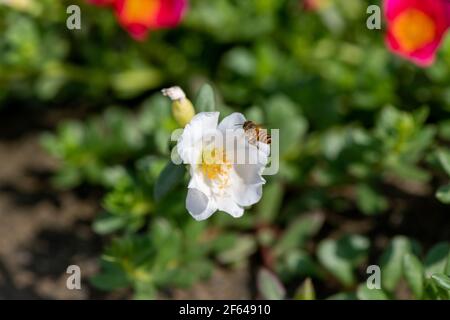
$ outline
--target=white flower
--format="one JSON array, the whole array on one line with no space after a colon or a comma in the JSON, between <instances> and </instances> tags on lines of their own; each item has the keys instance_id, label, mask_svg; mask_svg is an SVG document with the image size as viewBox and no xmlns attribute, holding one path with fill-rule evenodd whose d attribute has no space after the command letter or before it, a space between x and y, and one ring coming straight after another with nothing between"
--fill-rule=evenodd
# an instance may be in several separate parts
<instances>
[{"instance_id":1,"label":"white flower","mask_svg":"<svg viewBox=\"0 0 450 320\"><path fill-rule=\"evenodd\" d=\"M196 115L185 128L182 135L178 141L177 150L184 163L189 164L191 178L188 188L186 207L190 214L197 220L205 220L218 210L223 211L236 218L242 216L244 212L244 207L256 204L262 197L262 186L265 182L261 175L264 168L267 163L268 148L261 149L249 143L245 136L242 126L246 119L241 113L234 113L227 117L218 125L219 112L203 112Z\"/></svg>"}]
</instances>

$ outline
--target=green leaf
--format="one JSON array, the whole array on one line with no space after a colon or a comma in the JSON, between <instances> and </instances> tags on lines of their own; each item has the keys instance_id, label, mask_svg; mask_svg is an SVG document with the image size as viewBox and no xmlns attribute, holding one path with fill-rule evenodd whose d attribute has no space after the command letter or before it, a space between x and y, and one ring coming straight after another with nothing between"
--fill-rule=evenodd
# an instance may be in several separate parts
<instances>
[{"instance_id":1,"label":"green leaf","mask_svg":"<svg viewBox=\"0 0 450 320\"><path fill-rule=\"evenodd\" d=\"M439 273L446 273L445 271L447 260L450 256L450 244L446 242L442 242L437 244L431 248L426 256L424 261L425 269L425 273L427 277L431 277L432 274Z\"/></svg>"},{"instance_id":2,"label":"green leaf","mask_svg":"<svg viewBox=\"0 0 450 320\"><path fill-rule=\"evenodd\" d=\"M203 85L198 94L195 105L195 108L197 112L210 112L215 111L215 101L214 92L211 86L207 84Z\"/></svg>"},{"instance_id":3,"label":"green leaf","mask_svg":"<svg viewBox=\"0 0 450 320\"><path fill-rule=\"evenodd\" d=\"M111 233L118 230L122 228L126 225L127 221L126 217L122 216L112 215L102 215L94 221L93 226L94 231L99 234L103 235Z\"/></svg>"},{"instance_id":4,"label":"green leaf","mask_svg":"<svg viewBox=\"0 0 450 320\"><path fill-rule=\"evenodd\" d=\"M403 258L403 272L406 280L412 292L417 299L419 299L423 296L424 290L424 269L421 263L417 257L410 253L406 253Z\"/></svg>"},{"instance_id":5,"label":"green leaf","mask_svg":"<svg viewBox=\"0 0 450 320\"><path fill-rule=\"evenodd\" d=\"M380 260L380 266L382 273L382 288L390 292L394 290L402 275L402 271L403 257L408 253L412 252L412 245L409 239L405 237L401 236L396 236L391 242L388 247L384 252Z\"/></svg>"},{"instance_id":6,"label":"green leaf","mask_svg":"<svg viewBox=\"0 0 450 320\"><path fill-rule=\"evenodd\" d=\"M235 243L233 247L220 253L218 256L218 260L222 263L226 264L233 263L241 262L248 258L252 254L256 251L257 247L256 240L251 236L244 235L246 236L241 236L237 238Z\"/></svg>"},{"instance_id":7,"label":"green leaf","mask_svg":"<svg viewBox=\"0 0 450 320\"><path fill-rule=\"evenodd\" d=\"M340 292L338 293L328 297L327 300L356 300L357 298L356 294L352 292Z\"/></svg>"},{"instance_id":8,"label":"green leaf","mask_svg":"<svg viewBox=\"0 0 450 320\"><path fill-rule=\"evenodd\" d=\"M281 300L285 298L286 291L284 287L278 278L270 271L264 268L259 270L257 277L257 284L259 292L264 299L271 300Z\"/></svg>"},{"instance_id":9,"label":"green leaf","mask_svg":"<svg viewBox=\"0 0 450 320\"><path fill-rule=\"evenodd\" d=\"M367 283L363 283L358 286L356 295L359 300L389 300L389 299L386 293L381 289L375 289L377 288L372 289L368 288Z\"/></svg>"},{"instance_id":10,"label":"green leaf","mask_svg":"<svg viewBox=\"0 0 450 320\"><path fill-rule=\"evenodd\" d=\"M444 274L435 274L431 276L433 277L432 278L437 285L441 288L445 290L450 291L450 277Z\"/></svg>"},{"instance_id":11,"label":"green leaf","mask_svg":"<svg viewBox=\"0 0 450 320\"><path fill-rule=\"evenodd\" d=\"M125 287L129 285L129 280L124 272L116 265L108 262L102 261L102 272L90 278L92 285L102 290L109 291L114 290Z\"/></svg>"},{"instance_id":12,"label":"green leaf","mask_svg":"<svg viewBox=\"0 0 450 320\"><path fill-rule=\"evenodd\" d=\"M82 177L79 170L66 164L66 166L61 169L56 175L52 177L52 183L56 188L61 189L68 189L72 188L81 183L82 179Z\"/></svg>"},{"instance_id":13,"label":"green leaf","mask_svg":"<svg viewBox=\"0 0 450 320\"><path fill-rule=\"evenodd\" d=\"M283 280L291 280L294 278L309 276L322 277L323 273L321 269L310 255L310 254L304 251L300 250L290 250L282 255L282 256L278 261L277 272L282 276Z\"/></svg>"},{"instance_id":14,"label":"green leaf","mask_svg":"<svg viewBox=\"0 0 450 320\"><path fill-rule=\"evenodd\" d=\"M319 213L302 216L292 222L283 235L276 246L276 250L278 254L288 251L292 249L304 246L307 239L315 235L319 231L323 224L324 216Z\"/></svg>"},{"instance_id":15,"label":"green leaf","mask_svg":"<svg viewBox=\"0 0 450 320\"><path fill-rule=\"evenodd\" d=\"M318 249L317 254L320 261L328 271L338 278L344 286L350 286L355 283L355 277L353 273L353 269L366 258L370 244L367 238L357 235L348 235L338 240L328 239L325 240L320 243Z\"/></svg>"},{"instance_id":16,"label":"green leaf","mask_svg":"<svg viewBox=\"0 0 450 320\"><path fill-rule=\"evenodd\" d=\"M436 285L435 281L431 278L425 280L425 286L424 295L424 299L429 300L439 300L441 293L442 289Z\"/></svg>"},{"instance_id":17,"label":"green leaf","mask_svg":"<svg viewBox=\"0 0 450 320\"><path fill-rule=\"evenodd\" d=\"M112 88L123 98L128 98L133 97L147 90L157 88L161 83L163 77L159 69L145 68L138 68L136 69L128 70L115 74L110 77L111 81Z\"/></svg>"},{"instance_id":18,"label":"green leaf","mask_svg":"<svg viewBox=\"0 0 450 320\"><path fill-rule=\"evenodd\" d=\"M157 291L154 285L154 284L149 281L137 281L133 287L135 291L134 294L134 299L139 300L151 300L156 299L157 295Z\"/></svg>"},{"instance_id":19,"label":"green leaf","mask_svg":"<svg viewBox=\"0 0 450 320\"><path fill-rule=\"evenodd\" d=\"M306 132L308 127L308 123L304 117L298 114L298 106L294 104L291 100L284 96L276 96L268 101L265 106L268 122L268 127L272 129L280 129L280 155L285 156L297 154L300 150L299 143L301 147L301 139Z\"/></svg>"},{"instance_id":20,"label":"green leaf","mask_svg":"<svg viewBox=\"0 0 450 320\"><path fill-rule=\"evenodd\" d=\"M450 204L450 184L449 184L439 188L436 193L436 196L438 200L446 204Z\"/></svg>"},{"instance_id":21,"label":"green leaf","mask_svg":"<svg viewBox=\"0 0 450 320\"><path fill-rule=\"evenodd\" d=\"M183 178L185 173L185 169L183 165L177 165L170 161L169 161L159 176L156 182L154 190L154 196L157 201L161 199L171 191L175 188L175 187Z\"/></svg>"},{"instance_id":22,"label":"green leaf","mask_svg":"<svg viewBox=\"0 0 450 320\"><path fill-rule=\"evenodd\" d=\"M265 188L264 192L264 196L262 197L261 201L258 205L258 218L263 222L268 223L273 221L279 213L279 209L280 209L284 192L283 187L279 181L274 181L268 184Z\"/></svg>"},{"instance_id":23,"label":"green leaf","mask_svg":"<svg viewBox=\"0 0 450 320\"><path fill-rule=\"evenodd\" d=\"M445 274L449 276L450 276L450 251L449 251L446 265L444 273Z\"/></svg>"},{"instance_id":24,"label":"green leaf","mask_svg":"<svg viewBox=\"0 0 450 320\"><path fill-rule=\"evenodd\" d=\"M360 210L367 215L371 215L378 214L387 209L388 205L386 198L381 195L374 189L370 185L366 184L361 184L357 186L356 192L356 196L357 204Z\"/></svg>"},{"instance_id":25,"label":"green leaf","mask_svg":"<svg viewBox=\"0 0 450 320\"><path fill-rule=\"evenodd\" d=\"M315 300L316 298L315 290L311 279L307 278L303 283L296 291L294 298L296 300Z\"/></svg>"},{"instance_id":26,"label":"green leaf","mask_svg":"<svg viewBox=\"0 0 450 320\"><path fill-rule=\"evenodd\" d=\"M332 240L323 240L319 245L318 251L317 253L319 261L324 265L326 269L339 279L345 286L349 286L353 284L355 280L353 273L353 269L350 264L344 259L338 256L337 252L337 245L336 241Z\"/></svg>"},{"instance_id":27,"label":"green leaf","mask_svg":"<svg viewBox=\"0 0 450 320\"><path fill-rule=\"evenodd\" d=\"M207 244L210 250L214 253L219 253L226 250L231 249L237 241L238 235L235 233L229 232L224 233L219 235Z\"/></svg>"},{"instance_id":28,"label":"green leaf","mask_svg":"<svg viewBox=\"0 0 450 320\"><path fill-rule=\"evenodd\" d=\"M450 177L450 152L446 150L439 150L438 153L438 157L439 161L443 168Z\"/></svg>"}]
</instances>

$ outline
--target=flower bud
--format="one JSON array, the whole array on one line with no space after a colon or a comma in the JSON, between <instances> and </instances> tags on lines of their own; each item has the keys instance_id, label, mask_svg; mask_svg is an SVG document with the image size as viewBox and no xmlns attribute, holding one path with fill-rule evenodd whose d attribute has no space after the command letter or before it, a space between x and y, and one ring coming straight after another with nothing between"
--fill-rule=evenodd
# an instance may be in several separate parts
<instances>
[{"instance_id":1,"label":"flower bud","mask_svg":"<svg viewBox=\"0 0 450 320\"><path fill-rule=\"evenodd\" d=\"M186 98L186 95L180 87L175 86L167 89L163 89L162 92L164 96L168 96L172 101L172 112L173 116L177 122L181 127L185 127L191 120L195 116L195 111L193 106L190 100Z\"/></svg>"}]
</instances>

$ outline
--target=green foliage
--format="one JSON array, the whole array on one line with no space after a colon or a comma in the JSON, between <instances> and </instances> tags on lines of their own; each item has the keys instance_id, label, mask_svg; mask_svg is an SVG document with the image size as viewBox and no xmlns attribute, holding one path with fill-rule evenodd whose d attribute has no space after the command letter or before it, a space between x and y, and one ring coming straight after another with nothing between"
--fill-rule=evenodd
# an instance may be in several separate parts
<instances>
[{"instance_id":1,"label":"green foliage","mask_svg":"<svg viewBox=\"0 0 450 320\"><path fill-rule=\"evenodd\" d=\"M62 122L54 132L42 136L43 147L61 163L54 180L57 187L68 189L84 186L96 186L105 193L99 201L103 208L93 223L94 230L110 241L102 257L102 270L91 282L104 290L132 287L136 298L156 298L159 291L178 286L186 287L206 277L213 266L231 267L237 264L248 265L256 277L262 298L394 299L403 281L410 290L409 296L419 299L448 299L449 241L436 244L423 256L417 242L428 248L430 239L414 239L397 235L405 229L391 222L418 211L409 200L418 198L435 210L434 196L445 204L450 203L450 160L448 146L450 139L450 67L450 41L444 42L436 63L428 69L416 68L386 51L382 33L365 29L366 10L369 0L334 0L325 10L305 11L297 0L190 0L190 11L177 29L153 32L147 41L137 44L118 25L111 11L76 1L82 8L83 30L70 33L65 26L65 9L71 1L41 0L20 11L0 4L0 85L0 108L84 106L91 116L75 112L77 119ZM221 116L237 111L268 128L280 129L280 171L276 176L268 177L262 200L237 220L220 213L208 221L197 223L186 212L185 203L187 179L185 168L168 162L174 143L170 138L177 125L170 112L170 102L158 93L161 88L175 84L184 87L198 111L221 110ZM365 285L365 265L380 264L382 289L370 290ZM437 229L433 241L442 241L447 233ZM428 212L424 212L417 224L428 220ZM258 274L253 265L256 260L263 268ZM392 241L388 245L378 243L386 238ZM299 289L290 293L283 287ZM355 230L354 224L368 227Z\"/></svg>"},{"instance_id":2,"label":"green foliage","mask_svg":"<svg viewBox=\"0 0 450 320\"><path fill-rule=\"evenodd\" d=\"M273 273L266 269L261 269L257 276L257 280L258 288L260 293L264 299L273 300L280 300L284 298L286 293L285 294L285 289L281 283Z\"/></svg>"},{"instance_id":3,"label":"green foliage","mask_svg":"<svg viewBox=\"0 0 450 320\"><path fill-rule=\"evenodd\" d=\"M306 213L292 216L288 210L283 214L284 176L275 177L266 188L266 195L254 211L258 214L231 221L222 215L205 223L196 223L185 213L184 204L185 192L181 184L185 177L185 167L167 161L169 141L160 144L155 131L159 127L147 117L157 117L173 126L169 119L170 115L160 109L164 106L156 96L145 102L141 109L138 124L135 117L123 117L148 144L138 144L133 153L136 162L120 166L120 156L116 163L113 158L124 147L119 143L127 133L119 130L113 136L105 134L112 127L123 128L125 124L113 121L115 109L107 110L104 116L84 124L77 123L77 143L70 144L72 136L66 134L64 124L58 136L46 135L43 141L47 149L74 166L79 178L76 183L86 182L100 184L110 190L104 197L103 205L105 210L94 222L94 230L101 234L118 234L122 236L115 239L102 259L102 272L92 280L94 285L107 290L130 286L134 288L136 298L155 298L160 288L190 285L208 274L214 261L227 265L240 264L258 253L258 247L268 251L275 261L275 270L279 277L270 271L263 269L256 275L260 296L267 299L282 299L288 297L282 282L297 281L305 277L312 277L322 281L330 276L337 279L347 291L352 289L358 282L357 270L367 262L370 246L369 238L361 235L348 234L338 238L328 238L320 241L315 252L311 250L309 244L320 231L324 223L324 215L320 212ZM342 292L329 299L388 299L395 296L395 290L402 277L406 280L413 296L418 299L443 299L447 298L445 271L448 263L449 243L442 243L431 249L423 264L416 256L419 252L418 246L406 237L399 236L394 238L382 256L380 262L382 273L382 289L370 289L364 284L360 284L354 292ZM403 115L391 109L383 109L379 119L383 119L374 130L372 138L367 138L372 134L361 129L349 133L351 139L340 144L339 149L347 148L344 144L359 144L364 148L373 145L373 141L393 130L392 119L399 122ZM380 196L373 192L368 182L360 184L356 205L364 207L363 214L373 214L380 209L387 210L387 203L383 199L383 206L379 207ZM71 154L91 153L98 164L96 173L89 175L84 163L72 160ZM307 278L294 294L295 299L309 300L317 298L311 280ZM270 228L247 234L258 224L274 226L285 220L289 223L278 236ZM390 171L397 160L393 157L370 165ZM206 105L214 101L208 86L201 90L199 98ZM79 143L91 140L104 146L111 145L109 149L89 149L89 143ZM206 242L202 241L208 233L209 228L220 231ZM384 152L389 146L384 145L378 149L372 147L373 155ZM341 152L335 149L329 154L332 158ZM394 148L398 148L398 139L393 137ZM158 151L149 155L148 148ZM192 268L199 268L194 272L187 272ZM403 151L399 151L397 157L403 156ZM410 138L402 138L403 144ZM415 159L407 158L414 164ZM109 179L101 179L102 174ZM173 237L164 238L169 233ZM370 181L365 178L360 181Z\"/></svg>"},{"instance_id":4,"label":"green foliage","mask_svg":"<svg viewBox=\"0 0 450 320\"><path fill-rule=\"evenodd\" d=\"M356 280L354 274L354 269L366 259L369 247L369 241L367 238L357 235L351 235L338 239L340 240L328 239L322 241L319 245L317 253L319 260L325 267L331 273L345 286L350 286L354 284Z\"/></svg>"},{"instance_id":5,"label":"green foliage","mask_svg":"<svg viewBox=\"0 0 450 320\"><path fill-rule=\"evenodd\" d=\"M380 267L382 271L382 287L387 291L391 292L394 290L401 278L403 273L403 267L404 265L403 260L406 255L412 253L412 249L413 245L410 240L402 236L399 236L393 239L381 257L380 262Z\"/></svg>"},{"instance_id":6,"label":"green foliage","mask_svg":"<svg viewBox=\"0 0 450 320\"><path fill-rule=\"evenodd\" d=\"M420 249L416 243L404 237L399 236L394 238L382 256L380 266L381 270L382 288L385 292L389 292L392 297L395 297L395 291L398 287L402 279L406 281L412 297L416 299L448 299L450 291L445 288L446 267L450 260L450 249L448 243L440 243L436 245L428 251L423 262L420 260Z\"/></svg>"},{"instance_id":7,"label":"green foliage","mask_svg":"<svg viewBox=\"0 0 450 320\"><path fill-rule=\"evenodd\" d=\"M385 292L381 289L369 289L366 284L360 284L357 289L356 295L359 300L387 300L389 299Z\"/></svg>"},{"instance_id":8,"label":"green foliage","mask_svg":"<svg viewBox=\"0 0 450 320\"><path fill-rule=\"evenodd\" d=\"M450 176L450 151L446 150L439 150L438 153L438 159L442 167L446 173ZM436 192L436 197L442 202L448 204L450 204L450 183L439 188Z\"/></svg>"},{"instance_id":9,"label":"green foliage","mask_svg":"<svg viewBox=\"0 0 450 320\"><path fill-rule=\"evenodd\" d=\"M215 111L215 101L213 89L208 85L204 85L199 92L199 93L196 100L195 105L197 112L210 112Z\"/></svg>"},{"instance_id":10,"label":"green foliage","mask_svg":"<svg viewBox=\"0 0 450 320\"><path fill-rule=\"evenodd\" d=\"M307 278L303 283L297 290L294 297L295 300L315 300L316 296L314 287L311 279Z\"/></svg>"},{"instance_id":11,"label":"green foliage","mask_svg":"<svg viewBox=\"0 0 450 320\"><path fill-rule=\"evenodd\" d=\"M407 253L403 258L403 269L404 275L408 284L412 291L412 292L417 299L419 299L422 297L424 288L424 272L423 267L421 263L417 257L410 253Z\"/></svg>"},{"instance_id":12,"label":"green foliage","mask_svg":"<svg viewBox=\"0 0 450 320\"><path fill-rule=\"evenodd\" d=\"M159 219L154 221L147 233L138 235L129 235L114 240L106 250L102 258L102 273L92 279L93 284L102 289L108 290L120 287L133 286L137 298L155 298L157 288L172 285L185 287L206 276L210 273L211 265L205 258L207 247L202 245L200 235L203 227L192 222L186 224L185 230L181 230L165 219Z\"/></svg>"}]
</instances>

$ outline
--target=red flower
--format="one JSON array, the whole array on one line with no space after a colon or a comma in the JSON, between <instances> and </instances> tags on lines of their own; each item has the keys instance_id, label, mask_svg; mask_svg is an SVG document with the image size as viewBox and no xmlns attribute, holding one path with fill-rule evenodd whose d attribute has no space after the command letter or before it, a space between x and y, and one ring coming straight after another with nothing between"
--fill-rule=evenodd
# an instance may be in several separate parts
<instances>
[{"instance_id":1,"label":"red flower","mask_svg":"<svg viewBox=\"0 0 450 320\"><path fill-rule=\"evenodd\" d=\"M450 24L450 5L448 1L444 0L385 0L384 3L385 14L388 22L388 31L386 40L389 47L393 52L412 61L420 66L429 66L434 62L436 53Z\"/></svg>"},{"instance_id":2,"label":"red flower","mask_svg":"<svg viewBox=\"0 0 450 320\"><path fill-rule=\"evenodd\" d=\"M114 7L119 23L129 32L131 36L137 40L144 40L149 30L154 30L166 28L173 28L179 24L187 7L187 0L86 0L90 3L101 6L111 5Z\"/></svg>"},{"instance_id":3,"label":"red flower","mask_svg":"<svg viewBox=\"0 0 450 320\"><path fill-rule=\"evenodd\" d=\"M115 0L114 6L115 8L119 23L137 40L142 40L146 37L148 30L155 30L165 28L173 28L179 24L187 7L187 0Z\"/></svg>"}]
</instances>

